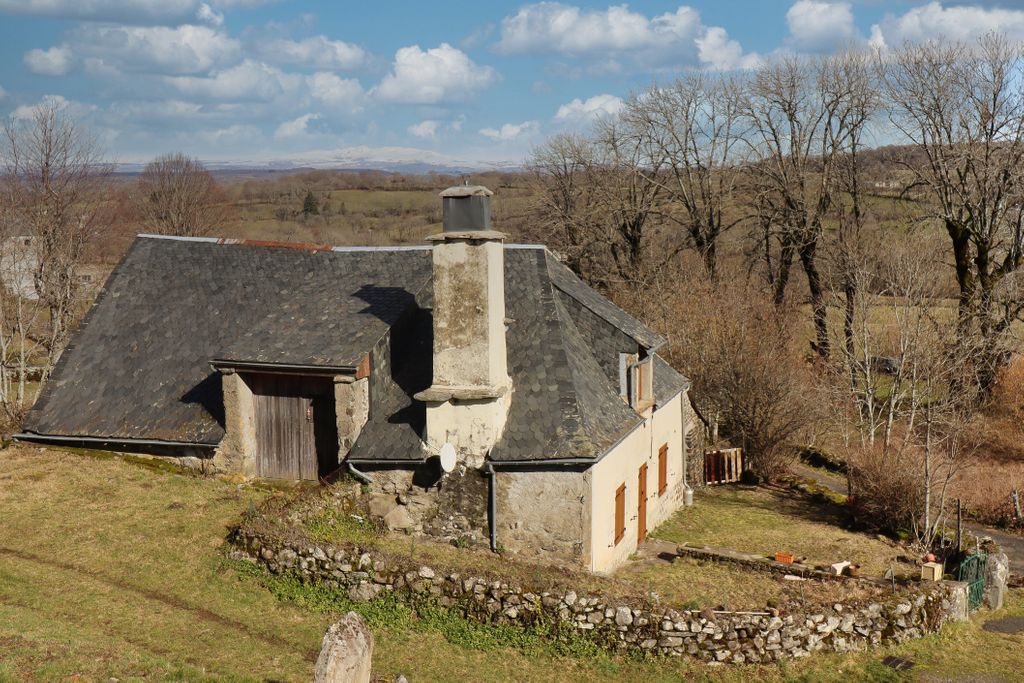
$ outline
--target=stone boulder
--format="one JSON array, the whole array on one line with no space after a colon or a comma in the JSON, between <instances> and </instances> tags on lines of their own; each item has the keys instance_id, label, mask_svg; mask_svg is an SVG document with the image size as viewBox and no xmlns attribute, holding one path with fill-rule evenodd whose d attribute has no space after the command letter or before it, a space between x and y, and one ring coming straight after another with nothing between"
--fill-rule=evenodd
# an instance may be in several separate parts
<instances>
[{"instance_id":1,"label":"stone boulder","mask_svg":"<svg viewBox=\"0 0 1024 683\"><path fill-rule=\"evenodd\" d=\"M313 683L370 683L371 660L374 642L370 629L359 615L350 611L337 622L331 625L324 637L321 651L315 666Z\"/></svg>"},{"instance_id":2,"label":"stone boulder","mask_svg":"<svg viewBox=\"0 0 1024 683\"><path fill-rule=\"evenodd\" d=\"M415 522L408 510L406 506L396 506L387 513L383 518L385 525L391 530L406 530L415 527Z\"/></svg>"},{"instance_id":3,"label":"stone boulder","mask_svg":"<svg viewBox=\"0 0 1024 683\"><path fill-rule=\"evenodd\" d=\"M1009 561L1007 556L1003 551L990 554L987 559L986 572L986 584L983 598L985 604L989 609L998 610L1002 608L1006 592L1009 575Z\"/></svg>"}]
</instances>

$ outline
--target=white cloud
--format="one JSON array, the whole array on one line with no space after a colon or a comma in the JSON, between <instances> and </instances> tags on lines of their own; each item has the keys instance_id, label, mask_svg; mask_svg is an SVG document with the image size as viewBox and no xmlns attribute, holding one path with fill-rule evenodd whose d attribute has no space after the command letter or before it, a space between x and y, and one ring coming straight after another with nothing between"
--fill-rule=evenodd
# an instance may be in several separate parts
<instances>
[{"instance_id":1,"label":"white cloud","mask_svg":"<svg viewBox=\"0 0 1024 683\"><path fill-rule=\"evenodd\" d=\"M59 112L67 112L76 119L82 119L97 110L96 105L69 99L62 95L44 95L34 104L23 104L10 113L10 119L32 119L38 107L44 104L53 106Z\"/></svg>"},{"instance_id":2,"label":"white cloud","mask_svg":"<svg viewBox=\"0 0 1024 683\"><path fill-rule=\"evenodd\" d=\"M359 46L337 40L331 41L322 34L297 41L281 38L265 41L254 42L254 51L265 61L271 63L310 66L322 69L353 69L363 65L367 58L366 52Z\"/></svg>"},{"instance_id":3,"label":"white cloud","mask_svg":"<svg viewBox=\"0 0 1024 683\"><path fill-rule=\"evenodd\" d=\"M196 12L196 19L202 23L218 27L222 25L224 20L223 13L218 12L212 8L209 4L203 3L198 8Z\"/></svg>"},{"instance_id":4,"label":"white cloud","mask_svg":"<svg viewBox=\"0 0 1024 683\"><path fill-rule=\"evenodd\" d=\"M62 19L150 24L159 23L174 23L202 18L204 4L197 0L0 0L0 12L23 15L42 16Z\"/></svg>"},{"instance_id":5,"label":"white cloud","mask_svg":"<svg viewBox=\"0 0 1024 683\"><path fill-rule=\"evenodd\" d=\"M584 101L577 98L566 104L559 107L554 117L558 120L564 121L581 122L588 121L596 117L614 115L622 110L624 103L621 98L608 94L602 94L591 97Z\"/></svg>"},{"instance_id":6,"label":"white cloud","mask_svg":"<svg viewBox=\"0 0 1024 683\"><path fill-rule=\"evenodd\" d=\"M504 18L501 23L501 37L495 47L499 52L511 54L553 53L581 57L597 58L606 63L615 63L610 55L619 55L648 66L663 66L700 63L715 64L724 60L701 50L699 43L725 45L742 55L740 44L728 40L724 29L704 26L697 10L685 5L679 6L676 11L650 17L632 10L626 5L611 6L604 10L589 10L556 2L542 2L521 7L516 14ZM732 54L727 62L740 62L740 56Z\"/></svg>"},{"instance_id":7,"label":"white cloud","mask_svg":"<svg viewBox=\"0 0 1024 683\"><path fill-rule=\"evenodd\" d=\"M223 32L209 27L188 24L175 27L140 27L85 24L70 32L66 45L76 54L118 71L135 71L165 74L186 74L204 72L235 61L241 54L241 43Z\"/></svg>"},{"instance_id":8,"label":"white cloud","mask_svg":"<svg viewBox=\"0 0 1024 683\"><path fill-rule=\"evenodd\" d=\"M74 60L70 49L65 46L54 46L47 50L37 49L30 50L24 57L24 63L33 73L50 76L61 76L66 74L72 67Z\"/></svg>"},{"instance_id":9,"label":"white cloud","mask_svg":"<svg viewBox=\"0 0 1024 683\"><path fill-rule=\"evenodd\" d=\"M23 120L32 119L37 108L42 105L54 105L58 111L65 110L71 106L72 102L60 95L44 95L38 103L34 105L22 105L16 108L10 115L12 119L19 119Z\"/></svg>"},{"instance_id":10,"label":"white cloud","mask_svg":"<svg viewBox=\"0 0 1024 683\"><path fill-rule=\"evenodd\" d=\"M275 67L248 59L235 66L225 69L212 72L207 76L182 76L168 77L167 82L184 94L219 100L244 100L271 101L286 95L296 95L301 89L305 80L302 75L286 73Z\"/></svg>"},{"instance_id":11,"label":"white cloud","mask_svg":"<svg viewBox=\"0 0 1024 683\"><path fill-rule=\"evenodd\" d=\"M251 143L261 140L263 136L259 128L251 125L235 124L222 128L185 132L190 141L197 140L208 145L227 145L241 143Z\"/></svg>"},{"instance_id":12,"label":"white cloud","mask_svg":"<svg viewBox=\"0 0 1024 683\"><path fill-rule=\"evenodd\" d=\"M1024 11L1020 10L963 5L945 7L939 2L934 1L914 8L901 15L888 14L871 28L871 43L878 47L898 47L907 42L920 42L933 39L960 40L968 41L993 31L1002 33L1013 39L1024 40Z\"/></svg>"},{"instance_id":13,"label":"white cloud","mask_svg":"<svg viewBox=\"0 0 1024 683\"><path fill-rule=\"evenodd\" d=\"M306 78L306 82L313 98L331 107L351 111L357 111L362 108L365 99L363 88L357 79L343 79L330 72L318 72Z\"/></svg>"},{"instance_id":14,"label":"white cloud","mask_svg":"<svg viewBox=\"0 0 1024 683\"><path fill-rule=\"evenodd\" d=\"M786 19L790 34L786 42L796 50L807 52L831 52L860 40L860 35L855 26L852 9L849 2L829 2L821 0L797 0L787 12Z\"/></svg>"},{"instance_id":15,"label":"white cloud","mask_svg":"<svg viewBox=\"0 0 1024 683\"><path fill-rule=\"evenodd\" d=\"M439 47L423 50L417 45L401 48L396 52L392 70L373 91L374 95L384 101L423 104L432 104L444 101L464 100L498 80L499 76L493 68L475 64L466 54L446 43L442 43Z\"/></svg>"},{"instance_id":16,"label":"white cloud","mask_svg":"<svg viewBox=\"0 0 1024 683\"><path fill-rule=\"evenodd\" d=\"M757 66L761 61L760 56L755 53L744 54L742 47L738 41L729 38L725 30L718 27L710 27L702 37L695 40L698 50L699 61L714 69L727 70L741 68L751 68Z\"/></svg>"},{"instance_id":17,"label":"white cloud","mask_svg":"<svg viewBox=\"0 0 1024 683\"><path fill-rule=\"evenodd\" d=\"M320 118L320 114L311 113L307 113L293 120L284 122L275 130L274 137L277 139L291 138L303 135L308 132L308 125L311 120L315 120Z\"/></svg>"},{"instance_id":18,"label":"white cloud","mask_svg":"<svg viewBox=\"0 0 1024 683\"><path fill-rule=\"evenodd\" d=\"M440 125L440 121L434 120L424 120L420 122L412 125L407 128L407 132L415 137L430 139L436 137L437 132Z\"/></svg>"},{"instance_id":19,"label":"white cloud","mask_svg":"<svg viewBox=\"0 0 1024 683\"><path fill-rule=\"evenodd\" d=\"M527 121L517 124L506 123L498 129L492 128L484 128L479 131L481 135L495 140L504 141L509 141L534 132L540 127L537 121Z\"/></svg>"}]
</instances>

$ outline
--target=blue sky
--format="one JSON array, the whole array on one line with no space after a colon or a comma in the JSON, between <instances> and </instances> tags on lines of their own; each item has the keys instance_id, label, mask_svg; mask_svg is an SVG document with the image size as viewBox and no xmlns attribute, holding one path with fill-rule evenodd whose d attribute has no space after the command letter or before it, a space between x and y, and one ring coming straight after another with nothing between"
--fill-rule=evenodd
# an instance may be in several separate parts
<instances>
[{"instance_id":1,"label":"blue sky","mask_svg":"<svg viewBox=\"0 0 1024 683\"><path fill-rule=\"evenodd\" d=\"M521 159L532 145L557 131L587 126L594 116L615 111L630 92L689 68L731 69L747 67L780 52L826 53L850 44L889 46L931 38L967 39L993 29L1024 39L1024 2L829 2L822 0L735 2L535 3L446 1L300 2L245 0L0 0L0 117L19 117L44 98L54 98L91 127L111 158L142 162L159 153L182 150L208 161L306 159L340 148L367 147L368 158L384 147L414 148L459 159L506 162Z\"/></svg>"}]
</instances>

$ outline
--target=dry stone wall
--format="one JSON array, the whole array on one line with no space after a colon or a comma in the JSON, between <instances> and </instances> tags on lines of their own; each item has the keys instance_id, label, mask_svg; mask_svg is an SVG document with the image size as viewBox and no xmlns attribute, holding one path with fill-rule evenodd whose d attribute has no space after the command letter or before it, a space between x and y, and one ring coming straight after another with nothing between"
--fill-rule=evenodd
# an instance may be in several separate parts
<instances>
[{"instance_id":1,"label":"dry stone wall","mask_svg":"<svg viewBox=\"0 0 1024 683\"><path fill-rule=\"evenodd\" d=\"M902 642L938 630L945 621L966 615L966 585L947 581L909 589L883 600L854 605L835 604L829 609L798 614L775 611L755 612L685 611L648 604L609 599L572 590L528 590L509 582L445 572L428 566L410 565L407 558L388 556L375 549L337 546L272 538L251 530L240 530L233 538L235 556L261 565L271 572L294 575L305 581L345 590L352 601L369 601L389 593L410 606L433 604L459 611L468 618L487 623L511 624L527 628L544 622L557 637L586 637L609 649L691 657L714 663L757 663L804 656L816 651L849 652L888 642Z\"/></svg>"}]
</instances>

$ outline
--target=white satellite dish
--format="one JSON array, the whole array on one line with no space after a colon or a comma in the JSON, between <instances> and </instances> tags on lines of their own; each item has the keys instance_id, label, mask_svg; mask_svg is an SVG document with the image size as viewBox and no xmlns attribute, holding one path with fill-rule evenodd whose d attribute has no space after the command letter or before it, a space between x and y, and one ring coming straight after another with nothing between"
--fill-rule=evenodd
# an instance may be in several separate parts
<instances>
[{"instance_id":1,"label":"white satellite dish","mask_svg":"<svg viewBox=\"0 0 1024 683\"><path fill-rule=\"evenodd\" d=\"M455 447L450 443L445 443L440 450L439 455L441 467L444 472L449 473L454 470L457 462L456 451Z\"/></svg>"}]
</instances>

